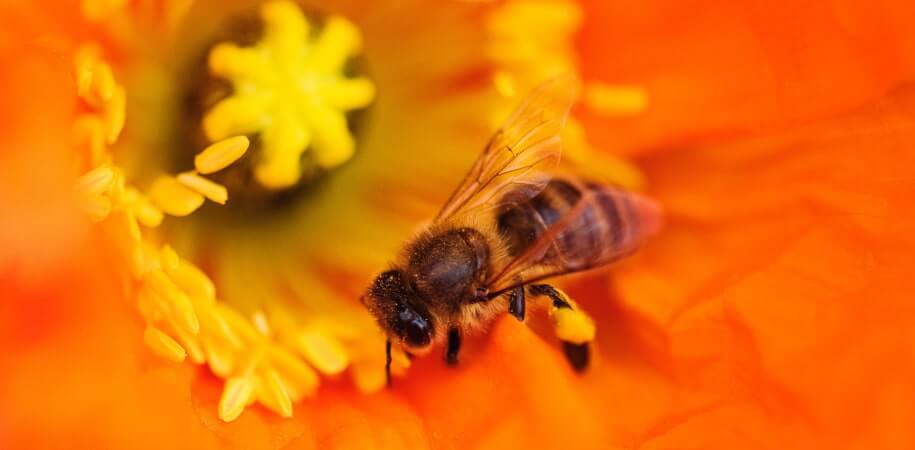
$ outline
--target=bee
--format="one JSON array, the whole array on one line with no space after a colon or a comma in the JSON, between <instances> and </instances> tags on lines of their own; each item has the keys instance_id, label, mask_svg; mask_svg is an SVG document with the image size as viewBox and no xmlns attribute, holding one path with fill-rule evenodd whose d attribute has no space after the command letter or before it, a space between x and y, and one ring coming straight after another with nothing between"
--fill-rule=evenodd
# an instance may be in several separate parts
<instances>
[{"instance_id":1,"label":"bee","mask_svg":"<svg viewBox=\"0 0 915 450\"><path fill-rule=\"evenodd\" d=\"M547 278L602 267L634 252L659 226L660 212L655 203L645 197L604 184L556 172L561 152L560 134L576 96L578 82L565 75L546 82L527 96L487 143L481 155L431 223L408 243L396 263L376 277L361 299L388 337L386 344L386 372L389 385L392 343L397 343L409 355L423 355L440 342L445 344L445 361L452 366L457 363L462 340L467 334L484 330L493 319L506 312L523 322L530 300L547 300L555 331L573 368L582 372L588 365L590 357L589 343L594 337L593 321L560 290L541 282Z\"/></svg>"}]
</instances>

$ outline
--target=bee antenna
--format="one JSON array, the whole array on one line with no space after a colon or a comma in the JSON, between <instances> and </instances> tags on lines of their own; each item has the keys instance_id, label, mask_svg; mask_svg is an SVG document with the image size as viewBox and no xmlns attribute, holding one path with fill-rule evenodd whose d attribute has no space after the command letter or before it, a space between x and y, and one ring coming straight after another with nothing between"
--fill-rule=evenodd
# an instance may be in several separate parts
<instances>
[{"instance_id":1,"label":"bee antenna","mask_svg":"<svg viewBox=\"0 0 915 450\"><path fill-rule=\"evenodd\" d=\"M388 387L392 386L391 369L392 355L391 357L392 345L389 337L386 341L386 349L385 347L386 355L385 370L386 380L386 384Z\"/></svg>"}]
</instances>

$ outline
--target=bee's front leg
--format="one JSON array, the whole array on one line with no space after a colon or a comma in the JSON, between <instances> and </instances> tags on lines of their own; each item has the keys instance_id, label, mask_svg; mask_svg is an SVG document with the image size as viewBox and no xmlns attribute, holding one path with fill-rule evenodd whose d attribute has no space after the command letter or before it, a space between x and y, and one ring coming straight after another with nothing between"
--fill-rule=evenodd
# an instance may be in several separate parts
<instances>
[{"instance_id":1,"label":"bee's front leg","mask_svg":"<svg viewBox=\"0 0 915 450\"><path fill-rule=\"evenodd\" d=\"M512 290L508 295L509 313L520 321L524 322L526 305L524 286L519 286Z\"/></svg>"},{"instance_id":2,"label":"bee's front leg","mask_svg":"<svg viewBox=\"0 0 915 450\"><path fill-rule=\"evenodd\" d=\"M533 296L545 296L551 299L550 315L556 335L562 342L565 355L572 367L577 371L582 372L588 367L590 359L589 343L594 339L595 327L593 320L575 305L564 292L549 285L543 284L528 285L528 293Z\"/></svg>"},{"instance_id":3,"label":"bee's front leg","mask_svg":"<svg viewBox=\"0 0 915 450\"><path fill-rule=\"evenodd\" d=\"M459 329L455 327L451 327L448 331L447 338L447 346L445 358L447 364L452 366L458 364L458 355L461 345L461 334Z\"/></svg>"},{"instance_id":4,"label":"bee's front leg","mask_svg":"<svg viewBox=\"0 0 915 450\"><path fill-rule=\"evenodd\" d=\"M386 384L389 388L392 384L391 372L392 354L392 343L389 337L386 341L386 348L385 346L386 355L385 370Z\"/></svg>"}]
</instances>

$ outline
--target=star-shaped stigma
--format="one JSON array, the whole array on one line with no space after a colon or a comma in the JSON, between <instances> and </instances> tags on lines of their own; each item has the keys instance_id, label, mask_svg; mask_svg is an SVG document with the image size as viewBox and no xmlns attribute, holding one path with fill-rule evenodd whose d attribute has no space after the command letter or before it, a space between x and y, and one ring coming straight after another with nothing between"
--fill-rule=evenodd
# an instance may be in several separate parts
<instances>
[{"instance_id":1,"label":"star-shaped stigma","mask_svg":"<svg viewBox=\"0 0 915 450\"><path fill-rule=\"evenodd\" d=\"M297 5L289 1L280 0L265 3L259 11L264 24L263 37L252 47L241 47L232 43L220 43L212 49L209 56L209 68L214 75L230 80L234 89L233 94L222 100L207 112L203 120L204 133L213 141L240 134L260 134L260 154L254 164L254 176L265 187L279 189L292 186L298 182L302 173L302 155L310 150L311 161L324 170L336 167L349 160L354 152L355 143L348 127L346 112L366 107L375 97L375 85L366 77L346 77L345 65L361 49L361 35L353 24L339 16L328 16L322 29L312 35L309 22Z\"/></svg>"}]
</instances>

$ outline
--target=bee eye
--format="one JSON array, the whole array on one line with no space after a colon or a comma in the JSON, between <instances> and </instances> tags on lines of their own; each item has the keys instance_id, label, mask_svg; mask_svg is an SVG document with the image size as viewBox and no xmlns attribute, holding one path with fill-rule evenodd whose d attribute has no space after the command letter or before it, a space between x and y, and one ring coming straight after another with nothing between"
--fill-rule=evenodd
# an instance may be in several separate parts
<instances>
[{"instance_id":1,"label":"bee eye","mask_svg":"<svg viewBox=\"0 0 915 450\"><path fill-rule=\"evenodd\" d=\"M401 337L406 345L413 348L421 348L427 346L431 343L432 335L432 327L430 321L421 314L409 306L402 306L397 313L397 329Z\"/></svg>"}]
</instances>

